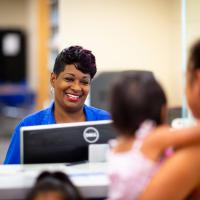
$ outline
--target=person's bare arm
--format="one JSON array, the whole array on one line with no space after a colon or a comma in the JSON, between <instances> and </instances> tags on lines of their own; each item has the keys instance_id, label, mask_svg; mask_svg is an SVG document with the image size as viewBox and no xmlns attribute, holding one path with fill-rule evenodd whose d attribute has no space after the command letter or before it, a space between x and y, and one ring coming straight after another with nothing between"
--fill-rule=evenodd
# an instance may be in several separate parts
<instances>
[{"instance_id":1,"label":"person's bare arm","mask_svg":"<svg viewBox=\"0 0 200 200\"><path fill-rule=\"evenodd\" d=\"M200 144L200 125L199 121L196 125L188 128L178 129L171 129L170 127L166 126L162 126L157 128L152 132L151 137L147 138L148 148L152 150L155 149L155 150L160 149L160 152L171 146L176 147L174 148L179 148L190 145L199 144Z\"/></svg>"},{"instance_id":2,"label":"person's bare arm","mask_svg":"<svg viewBox=\"0 0 200 200\"><path fill-rule=\"evenodd\" d=\"M184 148L176 152L173 156L166 160L159 170L152 179L152 180L144 192L138 200L182 200L186 198L196 187L200 185L200 146L189 146L191 147Z\"/></svg>"},{"instance_id":3,"label":"person's bare arm","mask_svg":"<svg viewBox=\"0 0 200 200\"><path fill-rule=\"evenodd\" d=\"M178 147L176 148L182 147L193 144L200 144L200 122L197 123L197 124L191 127L180 129L171 129L171 134L169 134L166 138L166 143L165 145L167 146L171 144L173 146Z\"/></svg>"}]
</instances>

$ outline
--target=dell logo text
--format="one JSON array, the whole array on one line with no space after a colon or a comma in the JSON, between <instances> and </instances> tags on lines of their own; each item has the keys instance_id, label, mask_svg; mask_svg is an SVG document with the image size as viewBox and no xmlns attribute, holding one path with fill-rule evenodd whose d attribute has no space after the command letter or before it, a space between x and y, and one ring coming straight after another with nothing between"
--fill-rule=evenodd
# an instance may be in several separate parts
<instances>
[{"instance_id":1,"label":"dell logo text","mask_svg":"<svg viewBox=\"0 0 200 200\"><path fill-rule=\"evenodd\" d=\"M95 143L99 138L99 133L97 129L93 127L88 127L84 130L83 135L84 139L89 143Z\"/></svg>"}]
</instances>

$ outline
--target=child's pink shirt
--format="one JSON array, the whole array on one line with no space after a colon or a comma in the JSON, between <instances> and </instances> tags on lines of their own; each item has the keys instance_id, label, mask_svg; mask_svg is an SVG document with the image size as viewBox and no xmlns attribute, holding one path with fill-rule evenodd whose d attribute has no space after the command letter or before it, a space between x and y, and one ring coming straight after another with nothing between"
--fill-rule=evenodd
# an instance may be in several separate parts
<instances>
[{"instance_id":1,"label":"child's pink shirt","mask_svg":"<svg viewBox=\"0 0 200 200\"><path fill-rule=\"evenodd\" d=\"M160 161L156 162L148 158L140 151L140 147L141 147L145 138L153 127L152 123L148 122L143 123L139 130L137 131L136 138L130 151L121 153L115 153L111 151L108 154L108 175L110 180L110 184L108 196L108 200L134 200L138 198L141 193L142 193L154 174L158 169L160 165ZM115 143L118 141L114 141Z\"/></svg>"}]
</instances>

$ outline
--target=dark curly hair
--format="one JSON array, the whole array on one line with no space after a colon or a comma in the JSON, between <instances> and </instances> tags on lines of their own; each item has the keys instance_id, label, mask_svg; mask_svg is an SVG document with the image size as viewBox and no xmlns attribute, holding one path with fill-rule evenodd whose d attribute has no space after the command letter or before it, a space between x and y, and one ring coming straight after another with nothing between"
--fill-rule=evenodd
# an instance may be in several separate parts
<instances>
[{"instance_id":1,"label":"dark curly hair","mask_svg":"<svg viewBox=\"0 0 200 200\"><path fill-rule=\"evenodd\" d=\"M122 134L131 135L137 130L142 122L148 119L154 121L158 125L162 123L161 112L162 107L167 103L166 97L164 91L156 80L151 72L139 71L133 72L129 71L121 75L120 79L114 84L112 89L111 96L111 112L112 118L114 122L114 125Z\"/></svg>"},{"instance_id":2,"label":"dark curly hair","mask_svg":"<svg viewBox=\"0 0 200 200\"><path fill-rule=\"evenodd\" d=\"M194 72L198 69L200 69L200 40L199 40L195 42L191 48L190 51L188 62L187 68L191 73L192 77L191 75L192 81L194 77L193 78Z\"/></svg>"},{"instance_id":3,"label":"dark curly hair","mask_svg":"<svg viewBox=\"0 0 200 200\"><path fill-rule=\"evenodd\" d=\"M42 193L54 192L58 192L62 198L62 200L83 200L78 190L73 184L66 174L65 174L62 172L53 172L43 171L38 177L34 186L30 191L27 196L26 200L32 200L36 199L37 196Z\"/></svg>"},{"instance_id":4,"label":"dark curly hair","mask_svg":"<svg viewBox=\"0 0 200 200\"><path fill-rule=\"evenodd\" d=\"M63 49L58 55L57 55L54 66L53 71L55 74L59 75L60 72L64 71L66 65L69 64L74 64L77 69L84 73L86 73L90 74L91 79L93 78L96 73L97 69L96 68L96 62L95 57L90 50L84 49L83 47L79 46L71 46L68 48Z\"/></svg>"}]
</instances>

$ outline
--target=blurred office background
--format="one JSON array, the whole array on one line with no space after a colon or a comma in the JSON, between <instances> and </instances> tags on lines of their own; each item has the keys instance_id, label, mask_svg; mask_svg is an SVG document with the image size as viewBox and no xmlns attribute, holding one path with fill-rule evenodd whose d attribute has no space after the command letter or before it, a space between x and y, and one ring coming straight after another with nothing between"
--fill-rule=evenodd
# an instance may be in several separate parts
<instances>
[{"instance_id":1,"label":"blurred office background","mask_svg":"<svg viewBox=\"0 0 200 200\"><path fill-rule=\"evenodd\" d=\"M98 107L107 108L108 84L105 82L110 80L122 70L148 70L152 71L162 84L167 94L169 103L169 113L168 118L169 122L174 118L187 115L184 97L184 71L186 63L188 47L197 39L200 38L200 0L194 0L83 0L0 0L0 126L0 163L3 161L13 129L22 117L38 109L40 109L48 105L52 97L50 91L49 76L52 69L55 57L62 48L72 45L80 45L93 51L97 60L98 72L95 85L91 92L90 97L87 102ZM96 102L93 97L97 98Z\"/></svg>"}]
</instances>

